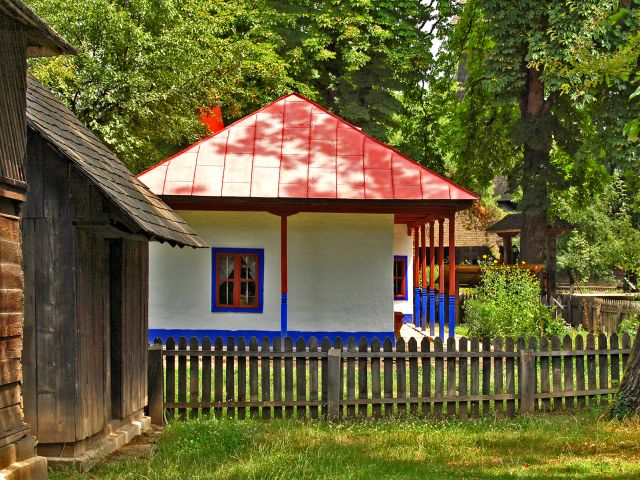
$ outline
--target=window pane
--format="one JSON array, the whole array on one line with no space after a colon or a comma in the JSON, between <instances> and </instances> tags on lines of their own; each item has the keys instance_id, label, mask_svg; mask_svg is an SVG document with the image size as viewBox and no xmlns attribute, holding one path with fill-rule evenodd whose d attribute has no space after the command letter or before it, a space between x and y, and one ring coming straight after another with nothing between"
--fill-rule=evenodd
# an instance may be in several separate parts
<instances>
[{"instance_id":1,"label":"window pane","mask_svg":"<svg viewBox=\"0 0 640 480\"><path fill-rule=\"evenodd\" d=\"M220 305L233 305L234 299L234 293L233 295L234 287L234 281L225 281L220 284L218 291L218 301Z\"/></svg>"},{"instance_id":2,"label":"window pane","mask_svg":"<svg viewBox=\"0 0 640 480\"><path fill-rule=\"evenodd\" d=\"M257 305L256 298L256 282L241 282L241 305L246 306Z\"/></svg>"},{"instance_id":3,"label":"window pane","mask_svg":"<svg viewBox=\"0 0 640 480\"><path fill-rule=\"evenodd\" d=\"M254 280L256 277L255 273L256 271L256 257L252 255L243 255L241 258L241 279L247 279Z\"/></svg>"},{"instance_id":4,"label":"window pane","mask_svg":"<svg viewBox=\"0 0 640 480\"><path fill-rule=\"evenodd\" d=\"M226 255L220 255L218 262L218 271L220 279L228 279L226 278L232 279L234 274L234 257Z\"/></svg>"}]
</instances>

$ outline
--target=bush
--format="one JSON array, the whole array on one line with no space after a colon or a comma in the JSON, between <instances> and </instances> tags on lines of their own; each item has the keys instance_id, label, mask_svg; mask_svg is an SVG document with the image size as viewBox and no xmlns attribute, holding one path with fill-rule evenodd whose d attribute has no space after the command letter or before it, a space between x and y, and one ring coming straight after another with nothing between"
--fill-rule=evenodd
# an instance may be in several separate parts
<instances>
[{"instance_id":1,"label":"bush","mask_svg":"<svg viewBox=\"0 0 640 480\"><path fill-rule=\"evenodd\" d=\"M477 290L478 297L465 301L465 317L470 337L535 337L557 335L563 333L564 327L562 320L555 319L552 314L552 310L541 303L541 290L538 280L527 270L508 267L484 267L482 280Z\"/></svg>"},{"instance_id":2,"label":"bush","mask_svg":"<svg viewBox=\"0 0 640 480\"><path fill-rule=\"evenodd\" d=\"M629 334L631 338L635 338L636 335L640 326L640 316L636 314L631 315L623 320L618 327L617 330L618 335Z\"/></svg>"}]
</instances>

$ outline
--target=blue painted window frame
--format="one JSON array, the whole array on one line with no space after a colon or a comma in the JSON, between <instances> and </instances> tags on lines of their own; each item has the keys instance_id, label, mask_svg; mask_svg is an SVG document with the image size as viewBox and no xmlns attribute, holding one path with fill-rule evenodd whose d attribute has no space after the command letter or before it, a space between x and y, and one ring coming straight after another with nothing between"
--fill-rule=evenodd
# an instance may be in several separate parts
<instances>
[{"instance_id":1,"label":"blue painted window frame","mask_svg":"<svg viewBox=\"0 0 640 480\"><path fill-rule=\"evenodd\" d=\"M396 260L402 260L404 263L404 297L396 297L394 291L394 301L404 301L408 300L408 256L404 255L394 255L394 268ZM393 271L392 276L393 278Z\"/></svg>"},{"instance_id":2,"label":"blue painted window frame","mask_svg":"<svg viewBox=\"0 0 640 480\"><path fill-rule=\"evenodd\" d=\"M264 272L265 268L264 257L264 249L258 248L231 248L215 247L211 248L212 256L211 312L218 312L255 313L263 313L264 299ZM242 254L253 254L258 256L258 278L257 303L257 307L248 307L239 308L233 307L219 307L216 305L217 285L217 269L216 258L219 253Z\"/></svg>"}]
</instances>

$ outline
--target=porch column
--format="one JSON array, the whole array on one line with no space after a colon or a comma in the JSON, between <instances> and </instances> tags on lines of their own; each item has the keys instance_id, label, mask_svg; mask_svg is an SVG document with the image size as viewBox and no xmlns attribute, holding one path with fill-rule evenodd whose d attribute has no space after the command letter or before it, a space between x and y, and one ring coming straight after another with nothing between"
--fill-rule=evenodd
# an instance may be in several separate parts
<instances>
[{"instance_id":1,"label":"porch column","mask_svg":"<svg viewBox=\"0 0 640 480\"><path fill-rule=\"evenodd\" d=\"M422 288L421 295L421 329L426 331L427 325L427 303L428 299L427 276L426 246L426 227L424 223L420 228L421 236L421 284Z\"/></svg>"},{"instance_id":2,"label":"porch column","mask_svg":"<svg viewBox=\"0 0 640 480\"><path fill-rule=\"evenodd\" d=\"M456 266L455 243L455 211L449 214L449 337L454 337L455 333L456 313Z\"/></svg>"},{"instance_id":3,"label":"porch column","mask_svg":"<svg viewBox=\"0 0 640 480\"><path fill-rule=\"evenodd\" d=\"M430 336L434 338L435 334L435 260L434 228L434 221L429 221L429 255L430 259L429 274L430 277L429 282L429 306L430 328Z\"/></svg>"},{"instance_id":4,"label":"porch column","mask_svg":"<svg viewBox=\"0 0 640 480\"><path fill-rule=\"evenodd\" d=\"M514 263L513 258L512 239L515 234L509 233L502 233L500 235L503 241L503 257L501 263L505 265L510 265Z\"/></svg>"},{"instance_id":5,"label":"porch column","mask_svg":"<svg viewBox=\"0 0 640 480\"><path fill-rule=\"evenodd\" d=\"M439 336L444 342L445 312L445 293L444 270L444 219L438 219L439 229L439 279L438 283L439 303Z\"/></svg>"},{"instance_id":6,"label":"porch column","mask_svg":"<svg viewBox=\"0 0 640 480\"><path fill-rule=\"evenodd\" d=\"M420 287L419 282L419 270L420 266L419 247L419 228L414 226L413 232L414 252L413 259L414 281L413 283L414 287L414 313L413 322L416 327L418 327L420 323L421 309Z\"/></svg>"},{"instance_id":7,"label":"porch column","mask_svg":"<svg viewBox=\"0 0 640 480\"><path fill-rule=\"evenodd\" d=\"M288 307L287 303L288 287L287 243L287 215L282 213L281 217L281 335L282 341L287 336L288 326Z\"/></svg>"}]
</instances>

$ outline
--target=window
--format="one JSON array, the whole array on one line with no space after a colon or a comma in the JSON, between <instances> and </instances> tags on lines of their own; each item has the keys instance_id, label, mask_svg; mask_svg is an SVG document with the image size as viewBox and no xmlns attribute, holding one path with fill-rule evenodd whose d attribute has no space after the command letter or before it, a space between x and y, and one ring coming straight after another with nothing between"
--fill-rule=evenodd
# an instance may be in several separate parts
<instances>
[{"instance_id":1,"label":"window","mask_svg":"<svg viewBox=\"0 0 640 480\"><path fill-rule=\"evenodd\" d=\"M408 300L407 292L408 288L407 283L407 256L394 256L393 269L393 278L394 300Z\"/></svg>"},{"instance_id":2,"label":"window","mask_svg":"<svg viewBox=\"0 0 640 480\"><path fill-rule=\"evenodd\" d=\"M212 267L212 312L231 312L262 313L263 309L264 253L264 249L216 248L212 248Z\"/></svg>"}]
</instances>

